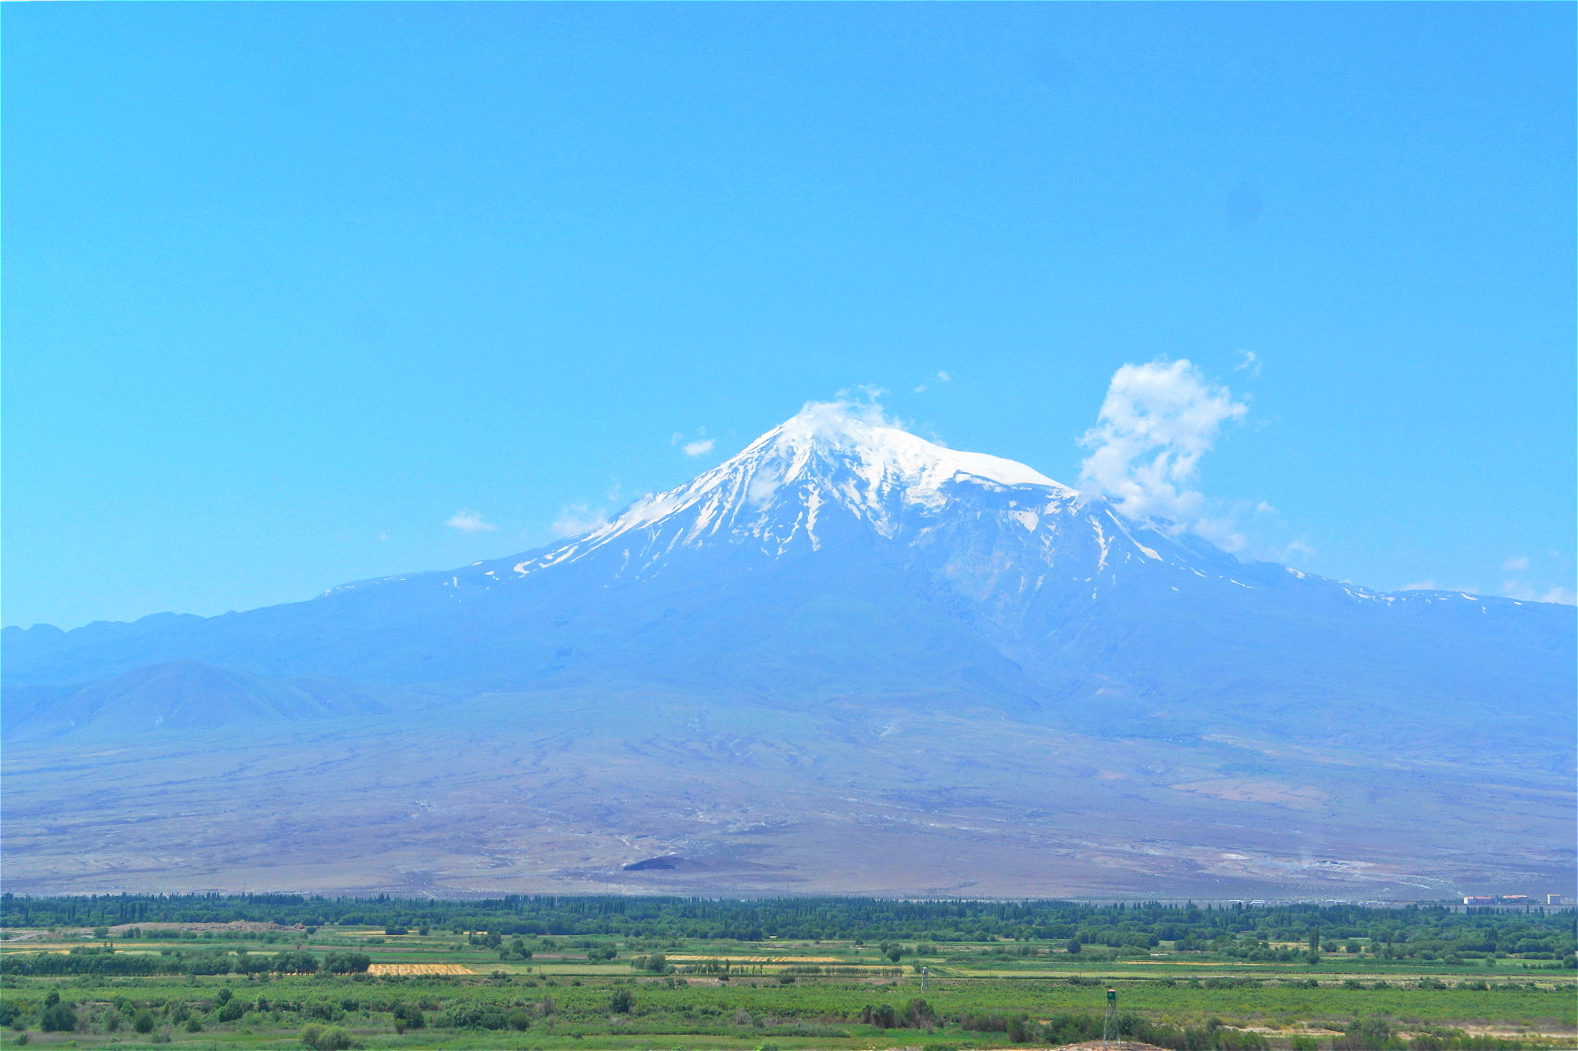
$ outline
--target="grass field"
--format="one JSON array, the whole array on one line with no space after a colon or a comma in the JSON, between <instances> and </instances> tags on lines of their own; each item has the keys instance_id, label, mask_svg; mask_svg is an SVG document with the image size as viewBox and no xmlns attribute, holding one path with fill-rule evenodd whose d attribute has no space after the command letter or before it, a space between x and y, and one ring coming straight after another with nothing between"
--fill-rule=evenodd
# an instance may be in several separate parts
<instances>
[{"instance_id":1,"label":"grass field","mask_svg":"<svg viewBox=\"0 0 1578 1051\"><path fill-rule=\"evenodd\" d=\"M1057 1045L1099 1034L1109 987L1128 1028L1183 1048L1578 1048L1578 992L1572 971L1530 961L1397 963L1364 955L1329 954L1316 963L1252 963L1160 948L1087 959L1058 948L990 942L875 946L830 941L702 942L534 937L492 946L453 932L387 934L382 929L240 930L215 924L146 932L141 940L109 943L115 954L162 961L195 948L256 965L253 974L83 975L52 977L7 972L0 980L4 1047L371 1048L948 1048ZM9 962L104 947L103 942L12 928L3 950ZM359 972L270 975L262 961L303 951L322 961L334 953L362 955ZM47 1011L61 1024L69 1009L71 1027L41 1032Z\"/></svg>"}]
</instances>

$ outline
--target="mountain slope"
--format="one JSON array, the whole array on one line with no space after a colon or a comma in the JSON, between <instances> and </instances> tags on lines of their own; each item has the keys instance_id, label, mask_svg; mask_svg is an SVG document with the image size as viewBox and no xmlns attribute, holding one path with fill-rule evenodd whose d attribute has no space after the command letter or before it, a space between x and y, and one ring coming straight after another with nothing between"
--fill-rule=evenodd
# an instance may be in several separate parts
<instances>
[{"instance_id":1,"label":"mountain slope","mask_svg":"<svg viewBox=\"0 0 1578 1051\"><path fill-rule=\"evenodd\" d=\"M913 703L980 704L1026 720L1162 736L1225 731L1392 747L1427 745L1462 751L1464 733L1571 753L1533 730L1567 714L1573 696L1574 618L1570 608L1427 591L1385 595L1264 564L1248 564L1157 525L1127 521L1112 508L1009 460L945 449L904 431L814 407L763 436L734 458L674 490L641 499L605 526L548 548L451 571L359 582L305 602L207 619L164 615L125 625L5 633L7 688L93 681L152 665L192 659L277 679L311 674L388 687L425 684L455 695L484 690L659 686L790 707L846 697L909 697Z\"/></svg>"}]
</instances>

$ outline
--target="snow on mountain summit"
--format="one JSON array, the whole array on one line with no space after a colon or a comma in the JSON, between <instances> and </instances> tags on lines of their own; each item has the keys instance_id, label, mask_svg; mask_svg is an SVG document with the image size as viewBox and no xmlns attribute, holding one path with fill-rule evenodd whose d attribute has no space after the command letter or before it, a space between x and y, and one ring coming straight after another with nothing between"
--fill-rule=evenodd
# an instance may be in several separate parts
<instances>
[{"instance_id":1,"label":"snow on mountain summit","mask_svg":"<svg viewBox=\"0 0 1578 1051\"><path fill-rule=\"evenodd\" d=\"M761 437L734 459L739 460L766 451L793 462L785 477L790 479L809 467L814 456L821 455L842 458L875 487L886 481L904 486L909 498L922 503L934 500L941 484L961 474L1005 485L1040 485L1073 492L1022 463L986 454L956 451L923 439L882 419L849 411L843 404L810 403L794 417Z\"/></svg>"},{"instance_id":2,"label":"snow on mountain summit","mask_svg":"<svg viewBox=\"0 0 1578 1051\"><path fill-rule=\"evenodd\" d=\"M1040 486L1042 499L1064 504L1077 498L1076 492L1022 463L981 453L955 451L922 438L880 418L839 403L809 403L799 414L762 435L734 457L673 490L642 497L609 523L513 568L517 574L579 558L633 532L656 533L641 545L648 552L695 545L708 539L757 540L780 551L799 538L819 548L818 526L836 512L849 513L886 537L893 537L906 517L938 511L948 503L949 484L976 484L994 488Z\"/></svg>"}]
</instances>

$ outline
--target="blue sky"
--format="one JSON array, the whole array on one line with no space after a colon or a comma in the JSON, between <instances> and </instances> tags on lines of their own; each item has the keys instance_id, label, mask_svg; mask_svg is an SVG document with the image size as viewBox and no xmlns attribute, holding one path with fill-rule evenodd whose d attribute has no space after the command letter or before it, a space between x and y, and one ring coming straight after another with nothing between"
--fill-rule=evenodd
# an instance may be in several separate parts
<instances>
[{"instance_id":1,"label":"blue sky","mask_svg":"<svg viewBox=\"0 0 1578 1051\"><path fill-rule=\"evenodd\" d=\"M1242 553L1385 589L1422 583L1571 601L1575 551L1573 5L5 5L3 9L3 621L68 625L173 610L208 614L303 598L343 581L506 555L717 462L809 401L866 384L919 433L1022 461L1074 484L1114 378L1170 375L1222 408L1184 489Z\"/></svg>"}]
</instances>

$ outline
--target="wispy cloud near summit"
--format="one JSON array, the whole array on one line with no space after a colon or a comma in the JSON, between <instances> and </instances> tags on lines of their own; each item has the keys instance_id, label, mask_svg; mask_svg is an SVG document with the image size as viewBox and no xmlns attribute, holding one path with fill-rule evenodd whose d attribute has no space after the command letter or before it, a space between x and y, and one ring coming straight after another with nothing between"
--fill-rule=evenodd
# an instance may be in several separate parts
<instances>
[{"instance_id":1,"label":"wispy cloud near summit","mask_svg":"<svg viewBox=\"0 0 1578 1051\"><path fill-rule=\"evenodd\" d=\"M551 525L552 531L560 537L577 536L603 526L608 520L607 512L602 509L594 509L585 503L577 503L563 508L560 514Z\"/></svg>"}]
</instances>

